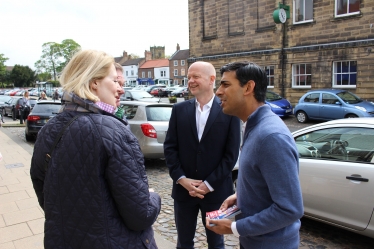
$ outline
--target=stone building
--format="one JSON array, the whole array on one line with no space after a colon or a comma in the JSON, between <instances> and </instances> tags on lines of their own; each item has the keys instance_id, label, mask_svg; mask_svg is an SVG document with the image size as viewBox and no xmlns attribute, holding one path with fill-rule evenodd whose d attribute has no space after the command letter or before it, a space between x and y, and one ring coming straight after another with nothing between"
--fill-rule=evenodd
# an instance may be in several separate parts
<instances>
[{"instance_id":1,"label":"stone building","mask_svg":"<svg viewBox=\"0 0 374 249\"><path fill-rule=\"evenodd\" d=\"M186 86L187 84L187 71L188 69L187 60L189 57L189 49L187 49L181 50L179 44L177 44L176 51L169 59L170 77L171 81L173 85L182 85Z\"/></svg>"},{"instance_id":2,"label":"stone building","mask_svg":"<svg viewBox=\"0 0 374 249\"><path fill-rule=\"evenodd\" d=\"M217 83L220 79L219 68L224 64L235 61L246 60L255 62L264 68L268 75L268 88L288 98L294 105L307 90L322 88L340 88L347 89L365 99L374 100L374 11L374 0L283 0L283 4L289 6L289 16L285 23L276 24L273 18L273 11L279 7L279 1L273 0L189 0L189 23L190 53L189 64L199 60L211 62L217 70Z\"/></svg>"},{"instance_id":3,"label":"stone building","mask_svg":"<svg viewBox=\"0 0 374 249\"><path fill-rule=\"evenodd\" d=\"M154 47L150 47L150 51L152 55L152 59L154 60L159 59L164 59L165 57L165 46L152 46Z\"/></svg>"}]
</instances>

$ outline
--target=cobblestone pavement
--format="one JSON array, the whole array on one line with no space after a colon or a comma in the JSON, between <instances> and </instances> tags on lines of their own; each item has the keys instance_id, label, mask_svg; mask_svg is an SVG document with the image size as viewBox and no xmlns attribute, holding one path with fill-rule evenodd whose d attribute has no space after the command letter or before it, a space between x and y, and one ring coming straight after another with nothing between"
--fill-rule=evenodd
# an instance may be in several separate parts
<instances>
[{"instance_id":1,"label":"cobblestone pavement","mask_svg":"<svg viewBox=\"0 0 374 249\"><path fill-rule=\"evenodd\" d=\"M363 236L344 230L318 222L309 219L303 218L300 233L300 248L319 249L370 249L374 248L374 239ZM146 168L150 187L160 194L162 201L162 208L157 220L154 225L154 229L165 238L175 244L177 238L173 213L173 201L171 197L171 190L172 182L164 161L160 160L146 160ZM207 248L205 234L205 230L199 217L196 230L195 243L195 248L200 249ZM239 249L238 240L234 235L225 236L226 249ZM287 124L291 131L305 127L314 123L304 124L299 124L292 118L285 119L285 123ZM20 141L26 142L24 136L24 128L12 127L8 127L9 131L19 137ZM32 146L34 143L27 143Z\"/></svg>"}]
</instances>

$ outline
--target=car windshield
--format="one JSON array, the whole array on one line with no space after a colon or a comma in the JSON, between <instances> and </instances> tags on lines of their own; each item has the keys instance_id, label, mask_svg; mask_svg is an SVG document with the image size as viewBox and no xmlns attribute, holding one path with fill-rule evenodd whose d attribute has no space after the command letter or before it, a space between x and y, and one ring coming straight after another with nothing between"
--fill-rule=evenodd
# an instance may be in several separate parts
<instances>
[{"instance_id":1,"label":"car windshield","mask_svg":"<svg viewBox=\"0 0 374 249\"><path fill-rule=\"evenodd\" d=\"M169 121L170 119L172 108L171 106L147 106L146 108L147 120L150 121Z\"/></svg>"},{"instance_id":2,"label":"car windshield","mask_svg":"<svg viewBox=\"0 0 374 249\"><path fill-rule=\"evenodd\" d=\"M148 98L152 98L154 97L145 91L138 91L134 92L136 91L130 93L132 93L134 99Z\"/></svg>"},{"instance_id":3,"label":"car windshield","mask_svg":"<svg viewBox=\"0 0 374 249\"><path fill-rule=\"evenodd\" d=\"M61 107L61 105L60 103L52 104L48 103L42 104L43 103L39 103L35 105L32 112L35 113L44 113L57 114Z\"/></svg>"},{"instance_id":4,"label":"car windshield","mask_svg":"<svg viewBox=\"0 0 374 249\"><path fill-rule=\"evenodd\" d=\"M345 103L350 104L354 104L362 102L362 100L357 96L347 91L342 91L344 92L337 93L337 97L338 95Z\"/></svg>"},{"instance_id":5,"label":"car windshield","mask_svg":"<svg viewBox=\"0 0 374 249\"><path fill-rule=\"evenodd\" d=\"M12 98L8 96L0 96L0 102L6 102Z\"/></svg>"},{"instance_id":6,"label":"car windshield","mask_svg":"<svg viewBox=\"0 0 374 249\"><path fill-rule=\"evenodd\" d=\"M271 92L268 92L267 90L266 95L266 100L271 102L272 101L281 100L282 98L281 96L275 93Z\"/></svg>"}]
</instances>

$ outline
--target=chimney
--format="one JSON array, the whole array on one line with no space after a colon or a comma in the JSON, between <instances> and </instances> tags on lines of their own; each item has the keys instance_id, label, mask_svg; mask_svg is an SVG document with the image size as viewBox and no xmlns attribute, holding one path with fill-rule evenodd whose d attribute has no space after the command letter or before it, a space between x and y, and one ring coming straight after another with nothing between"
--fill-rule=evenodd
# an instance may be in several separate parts
<instances>
[{"instance_id":1,"label":"chimney","mask_svg":"<svg viewBox=\"0 0 374 249\"><path fill-rule=\"evenodd\" d=\"M180 49L179 43L177 43L177 45L176 50L179 51Z\"/></svg>"},{"instance_id":2,"label":"chimney","mask_svg":"<svg viewBox=\"0 0 374 249\"><path fill-rule=\"evenodd\" d=\"M144 55L145 53L145 61L152 60L152 53L149 51L145 50Z\"/></svg>"},{"instance_id":3,"label":"chimney","mask_svg":"<svg viewBox=\"0 0 374 249\"><path fill-rule=\"evenodd\" d=\"M127 57L127 52L125 51L123 51L123 58Z\"/></svg>"}]
</instances>

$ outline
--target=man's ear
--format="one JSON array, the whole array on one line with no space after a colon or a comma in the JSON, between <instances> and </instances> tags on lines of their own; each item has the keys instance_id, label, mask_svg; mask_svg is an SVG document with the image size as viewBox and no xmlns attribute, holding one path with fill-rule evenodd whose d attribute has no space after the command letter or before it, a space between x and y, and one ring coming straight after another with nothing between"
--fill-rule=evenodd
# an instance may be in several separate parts
<instances>
[{"instance_id":1,"label":"man's ear","mask_svg":"<svg viewBox=\"0 0 374 249\"><path fill-rule=\"evenodd\" d=\"M217 78L213 75L210 76L210 81L212 84L213 86L215 83L215 79Z\"/></svg>"},{"instance_id":2,"label":"man's ear","mask_svg":"<svg viewBox=\"0 0 374 249\"><path fill-rule=\"evenodd\" d=\"M244 95L254 94L252 93L254 93L255 83L253 80L249 80L245 86L244 85L245 92L244 90Z\"/></svg>"}]
</instances>

